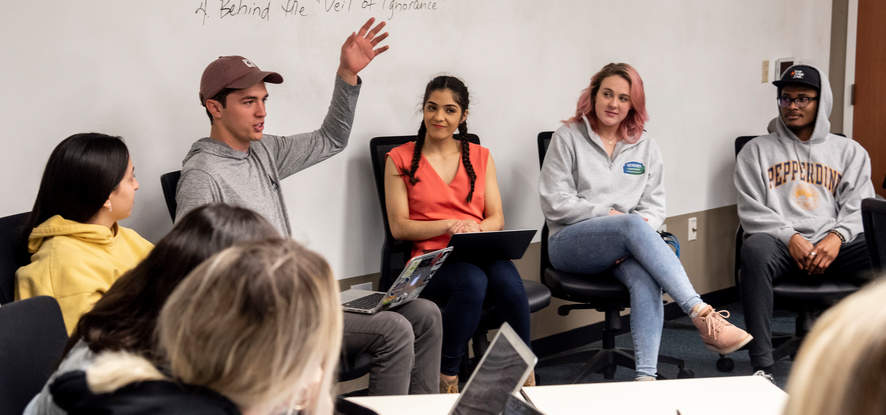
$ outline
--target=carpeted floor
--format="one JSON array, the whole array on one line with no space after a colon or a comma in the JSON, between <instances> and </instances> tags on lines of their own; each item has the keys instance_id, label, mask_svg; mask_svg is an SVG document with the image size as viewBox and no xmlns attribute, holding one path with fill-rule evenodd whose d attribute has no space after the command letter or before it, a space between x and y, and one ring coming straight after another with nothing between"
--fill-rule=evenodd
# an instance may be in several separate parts
<instances>
[{"instance_id":1,"label":"carpeted floor","mask_svg":"<svg viewBox=\"0 0 886 415\"><path fill-rule=\"evenodd\" d=\"M684 317L666 322L663 333L660 353L685 360L686 367L694 371L696 377L714 377L752 374L752 370L747 352L742 350L730 355L734 362L734 371L727 373L718 371L716 365L719 355L705 348L688 317ZM601 346L599 341L582 347L570 350L540 359L536 367L539 384L548 385L570 383L580 372L585 362L589 359L588 352L581 351ZM794 319L792 314L777 312L773 323L773 332L789 334L794 331ZM788 358L777 361L772 371L777 385L783 389L786 385L792 361ZM582 383L617 381L632 381L634 372L630 369L619 367L613 380L605 380L602 374L593 374L582 380ZM733 303L723 308L730 311L732 316L729 320L738 326L744 328L744 317L739 303ZM670 378L676 377L677 371L675 366L659 364L660 375ZM623 348L632 348L630 333L617 336L616 341L617 346Z\"/></svg>"}]
</instances>

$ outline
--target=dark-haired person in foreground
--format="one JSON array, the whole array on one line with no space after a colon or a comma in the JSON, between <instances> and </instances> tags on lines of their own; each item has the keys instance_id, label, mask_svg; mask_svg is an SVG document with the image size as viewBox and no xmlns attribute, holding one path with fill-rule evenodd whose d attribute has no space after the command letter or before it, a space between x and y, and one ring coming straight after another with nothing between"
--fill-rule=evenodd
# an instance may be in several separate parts
<instances>
[{"instance_id":1,"label":"dark-haired person in foreground","mask_svg":"<svg viewBox=\"0 0 886 415\"><path fill-rule=\"evenodd\" d=\"M796 65L787 69L774 84L778 88L777 101L780 115L771 122L770 134L753 139L744 146L737 158L734 180L738 195L737 200L738 214L746 236L741 253L741 295L748 329L754 337L748 348L753 369L771 377L773 360L770 320L773 310L773 282L792 275L807 281L818 281L824 278L865 278L871 266L866 247L860 210L861 199L874 196L869 155L865 149L853 140L830 133L829 117L833 106L833 96L828 80L817 68L806 65Z\"/></svg>"},{"instance_id":2,"label":"dark-haired person in foreground","mask_svg":"<svg viewBox=\"0 0 886 415\"><path fill-rule=\"evenodd\" d=\"M185 276L207 258L236 242L259 240L279 236L275 229L259 215L247 209L220 204L210 204L193 210L183 217L142 262L119 279L95 305L93 309L81 317L68 341L64 357L56 373L85 369L91 365L96 354L105 351L125 351L144 357L161 366L163 359L155 350L153 337L157 318L164 303ZM47 386L26 407L24 415L60 415L65 413L51 400Z\"/></svg>"},{"instance_id":3,"label":"dark-haired person in foreground","mask_svg":"<svg viewBox=\"0 0 886 415\"><path fill-rule=\"evenodd\" d=\"M177 190L177 218L199 205L211 202L221 202L250 208L263 216L286 237L291 236L290 225L280 186L280 180L336 154L347 144L360 86L357 74L389 46L376 47L388 34L380 32L385 23L373 27L371 19L343 43L332 102L321 128L313 132L288 136L265 135L263 131L266 114L265 104L268 94L265 83L280 83L284 80L278 73L261 71L253 62L238 56L221 57L207 66L201 78L200 96L211 121L210 136L194 143L183 163L182 175ZM369 315L345 313L343 347L346 357L368 352L373 358L370 372L369 393L373 395L432 393L437 390L436 364L439 360L441 336L440 315L435 305L425 300L411 302L396 309Z\"/></svg>"},{"instance_id":4,"label":"dark-haired person in foreground","mask_svg":"<svg viewBox=\"0 0 886 415\"><path fill-rule=\"evenodd\" d=\"M54 297L59 304L68 333L72 332L81 315L89 310L120 276L141 261L152 248L152 244L130 229L118 225L118 221L131 216L135 193L139 186L128 150L121 138L97 133L85 133L70 136L57 145L49 157L35 202L20 242L21 255L30 255L30 263L16 270L15 299L19 300L42 295Z\"/></svg>"}]
</instances>

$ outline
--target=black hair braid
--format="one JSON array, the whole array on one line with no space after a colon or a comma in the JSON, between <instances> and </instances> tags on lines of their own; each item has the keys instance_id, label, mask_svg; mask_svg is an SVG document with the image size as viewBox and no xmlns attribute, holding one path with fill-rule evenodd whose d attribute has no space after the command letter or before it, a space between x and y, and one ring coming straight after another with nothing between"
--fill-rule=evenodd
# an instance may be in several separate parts
<instances>
[{"instance_id":1,"label":"black hair braid","mask_svg":"<svg viewBox=\"0 0 886 415\"><path fill-rule=\"evenodd\" d=\"M419 166L422 148L424 143L426 128L424 122L421 122L416 139L411 163L409 169L401 169L401 175L405 175L409 177L409 181L411 185L415 185L419 180L415 175L416 172Z\"/></svg>"},{"instance_id":2,"label":"black hair braid","mask_svg":"<svg viewBox=\"0 0 886 415\"><path fill-rule=\"evenodd\" d=\"M468 175L470 182L470 190L467 196L466 200L467 204L471 202L473 193L475 188L476 177L476 173L470 161L469 143L467 133L467 125L465 120L458 126L459 134L459 140L461 140L462 162Z\"/></svg>"}]
</instances>

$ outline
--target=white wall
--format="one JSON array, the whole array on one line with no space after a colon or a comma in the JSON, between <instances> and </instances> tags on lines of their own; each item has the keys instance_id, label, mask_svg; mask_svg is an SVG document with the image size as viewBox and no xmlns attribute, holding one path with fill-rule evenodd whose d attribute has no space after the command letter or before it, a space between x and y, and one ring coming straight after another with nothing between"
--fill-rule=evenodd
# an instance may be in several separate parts
<instances>
[{"instance_id":1,"label":"white wall","mask_svg":"<svg viewBox=\"0 0 886 415\"><path fill-rule=\"evenodd\" d=\"M286 84L270 86L268 133L288 134L317 128L327 108L341 41L371 15L388 20L391 49L362 72L364 82L350 144L342 154L283 182L295 236L327 256L339 278L377 272L382 225L367 154L369 137L412 133L417 129L423 85L435 74L448 73L462 77L472 91L469 127L491 148L497 163L508 228L537 227L543 222L535 192L537 180L536 132L558 127L558 121L571 115L579 93L594 72L610 61L630 61L644 77L651 120L646 129L660 143L666 165L669 216L734 204L732 181L732 141L737 134L760 133L776 111L773 86L760 82L762 61L790 55L827 68L831 0L781 0L724 1L436 0L437 10L400 11L391 18L387 0L363 10L363 0L353 0L350 11L325 13L323 0L300 0L309 17L285 15L282 7L296 0L242 0L242 4L269 6L268 20L246 15L219 17L220 4L239 5L240 0L194 0L39 2L5 2L0 23L0 77L3 87L0 120L6 127L0 170L3 180L0 216L30 209L46 158L58 141L75 132L96 131L124 136L130 148L141 184L134 215L124 223L155 241L171 228L158 180L162 173L180 168L181 159L193 141L208 134L209 124L196 96L203 67L218 55L241 54L286 77ZM194 13L205 3L209 14Z\"/></svg>"}]
</instances>

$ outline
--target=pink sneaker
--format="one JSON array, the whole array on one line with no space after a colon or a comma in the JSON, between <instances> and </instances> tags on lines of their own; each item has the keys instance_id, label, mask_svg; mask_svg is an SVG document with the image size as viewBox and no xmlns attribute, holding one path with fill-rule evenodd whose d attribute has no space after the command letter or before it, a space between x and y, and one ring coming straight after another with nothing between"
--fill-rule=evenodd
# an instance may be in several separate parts
<instances>
[{"instance_id":1,"label":"pink sneaker","mask_svg":"<svg viewBox=\"0 0 886 415\"><path fill-rule=\"evenodd\" d=\"M721 354L728 354L734 352L750 342L753 338L750 334L725 320L730 316L729 312L725 310L716 311L709 305L705 304L692 321L700 333L701 337L707 348Z\"/></svg>"}]
</instances>

